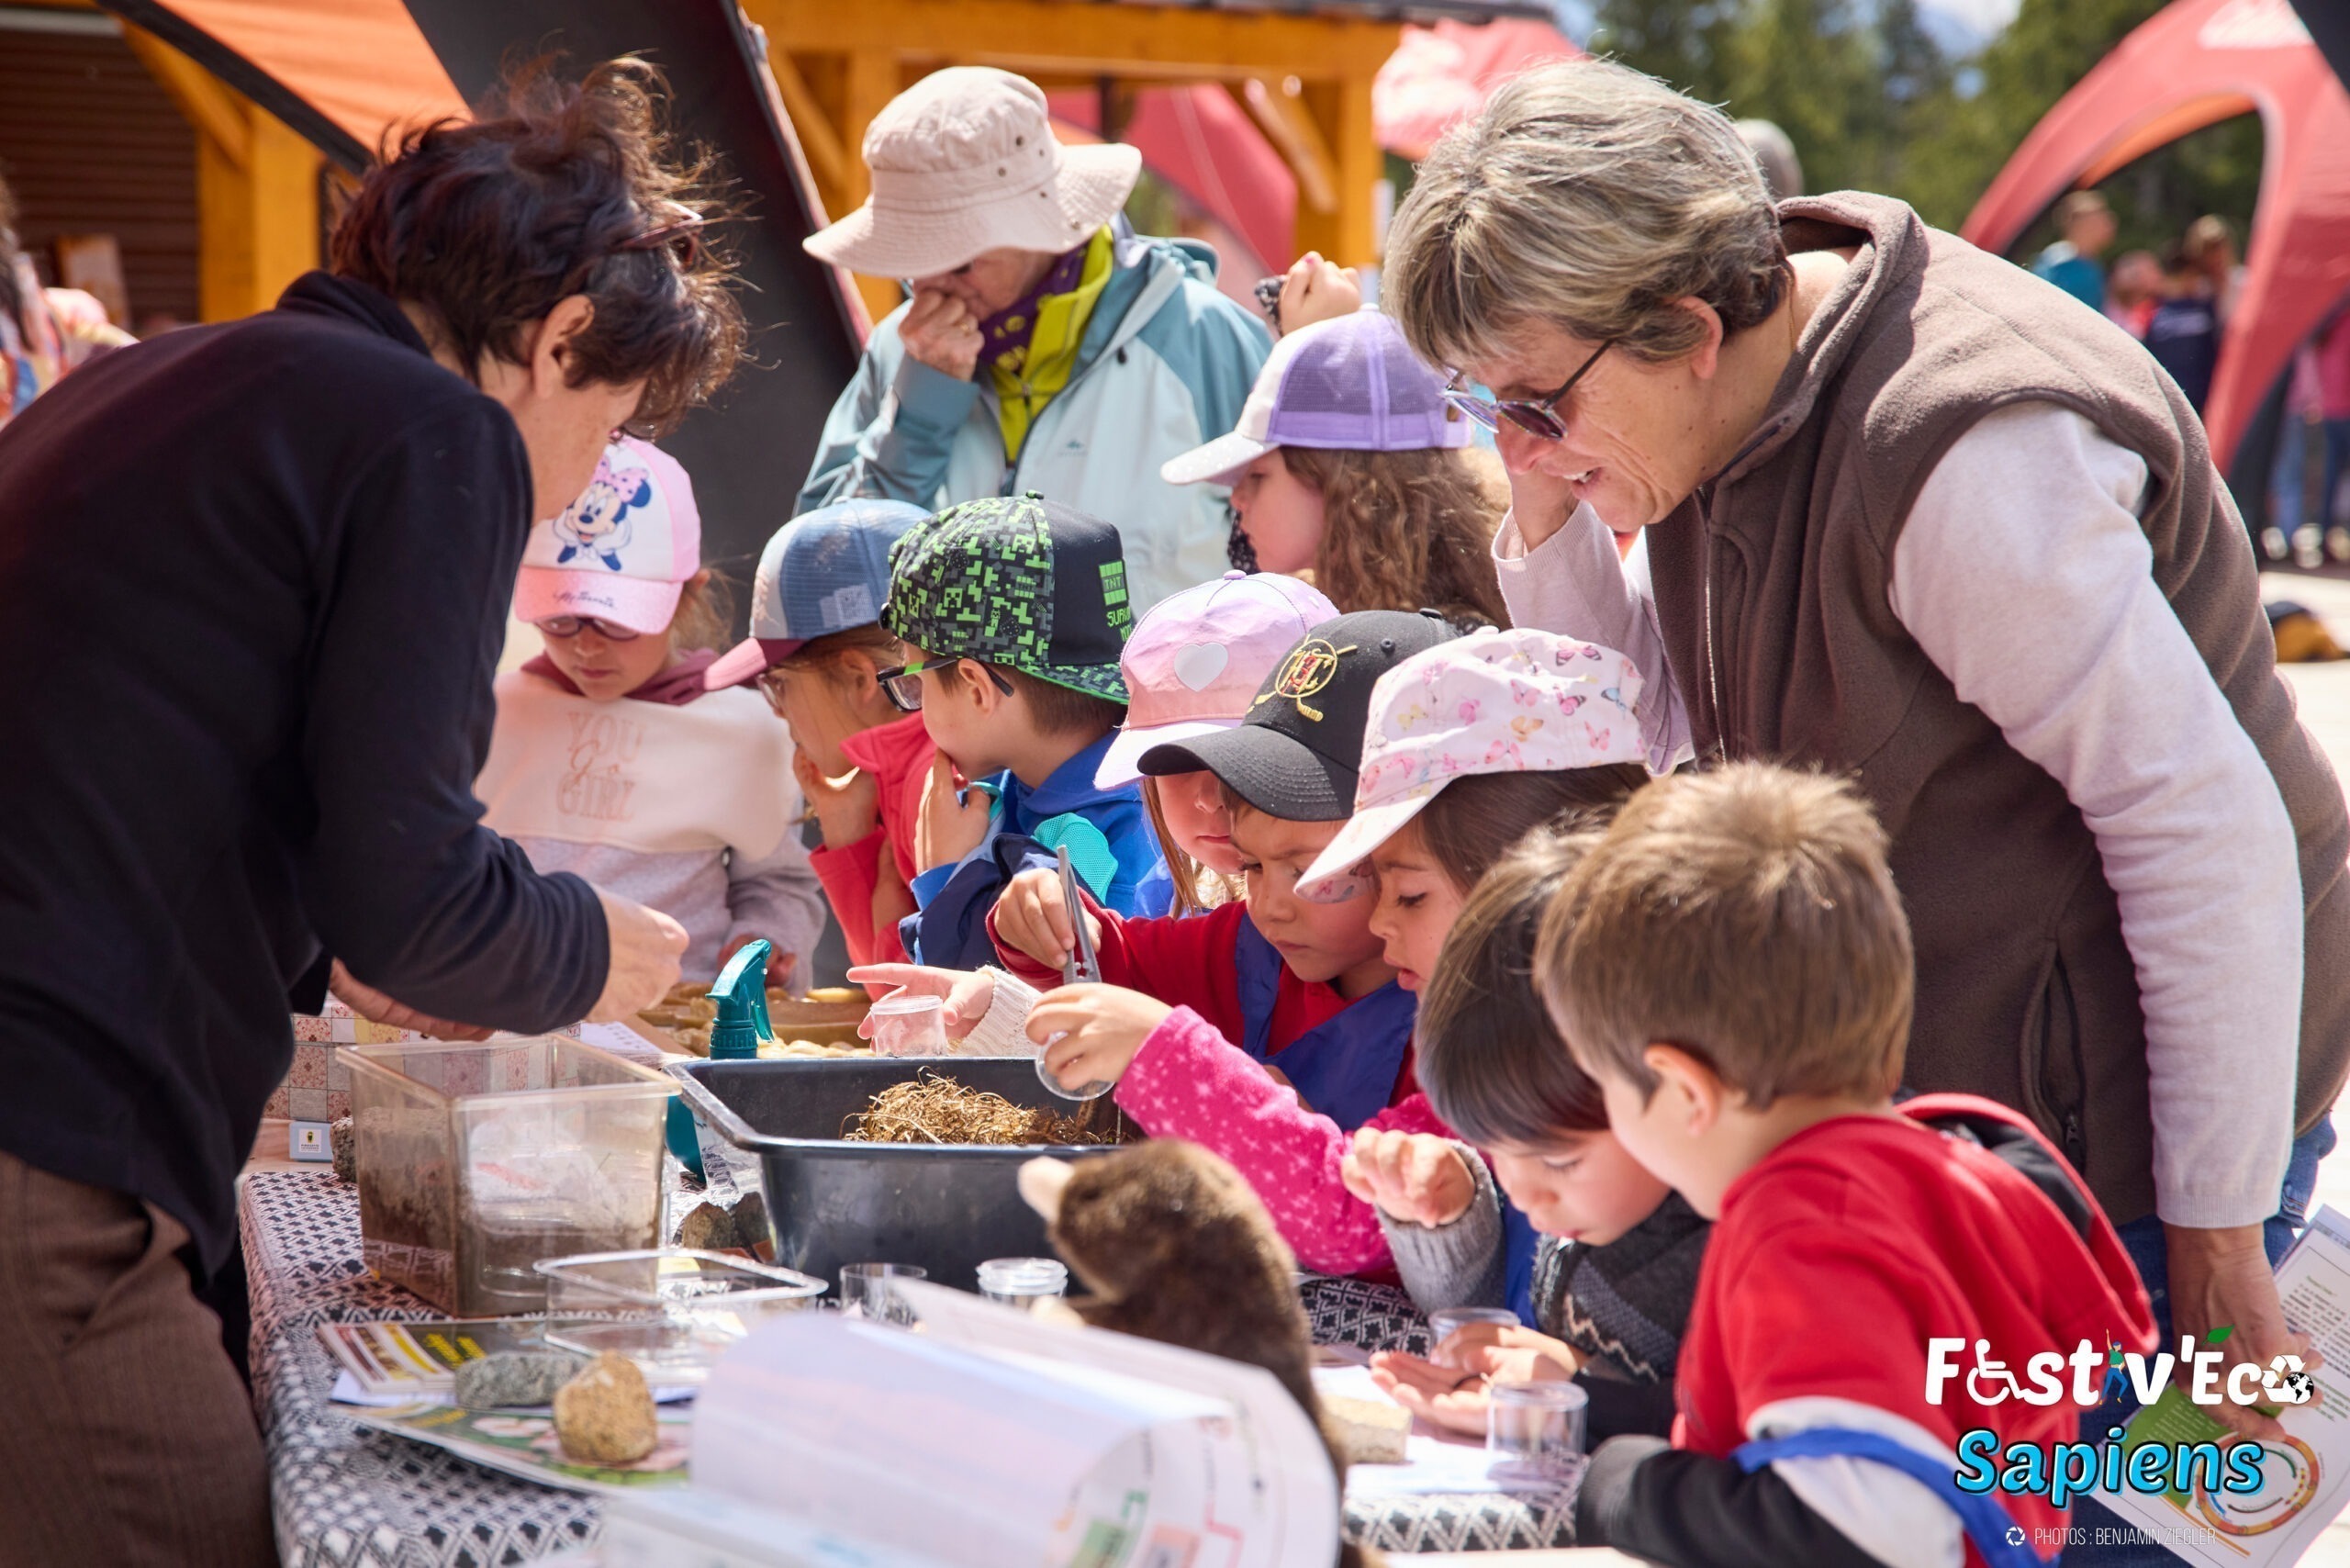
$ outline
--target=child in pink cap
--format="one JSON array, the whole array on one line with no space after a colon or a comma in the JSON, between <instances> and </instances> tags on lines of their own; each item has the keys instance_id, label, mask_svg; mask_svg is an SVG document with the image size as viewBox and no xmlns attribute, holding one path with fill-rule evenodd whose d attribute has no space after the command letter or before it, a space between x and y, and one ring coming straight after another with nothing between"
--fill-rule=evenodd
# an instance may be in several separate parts
<instances>
[{"instance_id":1,"label":"child in pink cap","mask_svg":"<svg viewBox=\"0 0 2350 1568\"><path fill-rule=\"evenodd\" d=\"M739 687L711 690L704 677L728 628L711 574L699 566L699 514L686 472L663 451L632 437L610 445L586 491L558 517L533 526L517 577L513 612L541 631L545 652L496 681L498 711L488 758L475 786L489 825L522 846L540 872L569 871L670 914L689 933L681 972L707 982L734 949L756 936L774 943L776 984L803 967L825 920L822 896L795 828L801 811L790 739L757 694Z\"/></svg>"}]
</instances>

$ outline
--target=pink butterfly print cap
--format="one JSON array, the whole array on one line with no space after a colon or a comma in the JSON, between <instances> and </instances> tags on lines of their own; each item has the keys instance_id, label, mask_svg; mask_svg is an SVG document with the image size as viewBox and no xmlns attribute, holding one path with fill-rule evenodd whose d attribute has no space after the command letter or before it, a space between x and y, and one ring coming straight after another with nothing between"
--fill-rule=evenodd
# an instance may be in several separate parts
<instances>
[{"instance_id":1,"label":"pink butterfly print cap","mask_svg":"<svg viewBox=\"0 0 2350 1568\"><path fill-rule=\"evenodd\" d=\"M1646 760L1638 705L1644 680L1631 658L1618 652L1541 631L1491 629L1430 647L1384 673L1374 687L1353 813L1300 880L1300 895L1321 902L1348 885L1352 871L1414 817L1453 778L1466 774L1561 771Z\"/></svg>"},{"instance_id":2,"label":"pink butterfly print cap","mask_svg":"<svg viewBox=\"0 0 2350 1568\"><path fill-rule=\"evenodd\" d=\"M1284 575L1233 572L1163 599L1141 619L1125 644L1120 665L1129 695L1128 715L1097 769L1097 787L1113 789L1141 778L1138 758L1155 745L1187 741L1239 724L1265 679L1312 628L1338 616L1336 607L1314 587Z\"/></svg>"}]
</instances>

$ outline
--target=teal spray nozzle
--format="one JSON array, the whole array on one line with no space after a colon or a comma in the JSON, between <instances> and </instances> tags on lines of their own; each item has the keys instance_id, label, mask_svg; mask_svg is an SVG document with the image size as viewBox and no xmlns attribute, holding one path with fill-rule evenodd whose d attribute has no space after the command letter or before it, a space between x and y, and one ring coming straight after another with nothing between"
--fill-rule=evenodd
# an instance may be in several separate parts
<instances>
[{"instance_id":1,"label":"teal spray nozzle","mask_svg":"<svg viewBox=\"0 0 2350 1568\"><path fill-rule=\"evenodd\" d=\"M760 1046L775 1038L767 1006L765 976L772 944L762 938L744 945L727 963L709 994L717 1010L711 1028L709 1055L711 1060L755 1059ZM681 1097L671 1100L666 1134L669 1149L698 1178L704 1177L696 1114Z\"/></svg>"}]
</instances>

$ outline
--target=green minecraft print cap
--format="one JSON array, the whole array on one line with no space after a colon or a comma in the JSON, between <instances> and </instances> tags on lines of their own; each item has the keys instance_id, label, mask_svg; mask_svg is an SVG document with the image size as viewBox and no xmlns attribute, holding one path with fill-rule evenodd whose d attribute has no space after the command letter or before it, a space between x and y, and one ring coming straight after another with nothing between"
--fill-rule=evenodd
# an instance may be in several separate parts
<instances>
[{"instance_id":1,"label":"green minecraft print cap","mask_svg":"<svg viewBox=\"0 0 2350 1568\"><path fill-rule=\"evenodd\" d=\"M1030 493L986 498L951 507L910 528L892 548L890 590L879 622L888 632L935 656L969 658L1009 666L1042 680L1122 703L1129 700L1118 663L1133 622L1120 536L1114 525Z\"/></svg>"}]
</instances>

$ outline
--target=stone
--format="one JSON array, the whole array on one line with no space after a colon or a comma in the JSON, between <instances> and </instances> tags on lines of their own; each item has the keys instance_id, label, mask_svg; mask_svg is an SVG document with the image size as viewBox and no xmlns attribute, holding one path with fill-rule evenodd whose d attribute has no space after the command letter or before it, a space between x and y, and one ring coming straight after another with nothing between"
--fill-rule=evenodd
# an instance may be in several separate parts
<instances>
[{"instance_id":1,"label":"stone","mask_svg":"<svg viewBox=\"0 0 2350 1568\"><path fill-rule=\"evenodd\" d=\"M1405 1461L1405 1446L1412 1421L1411 1414L1391 1402L1324 1394L1320 1398L1326 1434L1347 1463L1400 1463Z\"/></svg>"},{"instance_id":2,"label":"stone","mask_svg":"<svg viewBox=\"0 0 2350 1568\"><path fill-rule=\"evenodd\" d=\"M630 1463L646 1457L657 1444L659 1435L655 1403L639 1368L624 1357L606 1351L555 1393L553 1403L557 1437L565 1454L577 1462L607 1465Z\"/></svg>"},{"instance_id":3,"label":"stone","mask_svg":"<svg viewBox=\"0 0 2350 1568\"><path fill-rule=\"evenodd\" d=\"M357 1178L355 1133L352 1117L345 1115L330 1124L330 1136L333 1170L339 1180L355 1184Z\"/></svg>"},{"instance_id":4,"label":"stone","mask_svg":"<svg viewBox=\"0 0 2350 1568\"><path fill-rule=\"evenodd\" d=\"M461 1363L454 1372L454 1401L460 1407L472 1410L544 1406L551 1402L558 1390L588 1365L588 1358L567 1351L498 1351Z\"/></svg>"},{"instance_id":5,"label":"stone","mask_svg":"<svg viewBox=\"0 0 2350 1568\"><path fill-rule=\"evenodd\" d=\"M733 1211L737 1246L748 1249L764 1260L773 1261L774 1246L767 1215L761 1193L754 1191L744 1194Z\"/></svg>"},{"instance_id":6,"label":"stone","mask_svg":"<svg viewBox=\"0 0 2350 1568\"><path fill-rule=\"evenodd\" d=\"M677 1246L689 1249L715 1251L742 1246L738 1238L735 1215L713 1202L704 1201L686 1215L678 1226Z\"/></svg>"}]
</instances>

